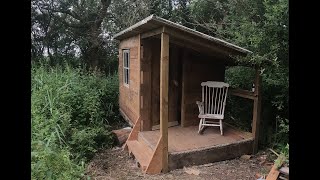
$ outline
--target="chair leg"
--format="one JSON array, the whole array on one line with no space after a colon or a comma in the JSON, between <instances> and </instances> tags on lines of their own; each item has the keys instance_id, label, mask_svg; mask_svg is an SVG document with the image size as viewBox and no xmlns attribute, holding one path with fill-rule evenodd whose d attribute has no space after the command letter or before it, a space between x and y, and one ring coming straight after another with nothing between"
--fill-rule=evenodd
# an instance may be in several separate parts
<instances>
[{"instance_id":1,"label":"chair leg","mask_svg":"<svg viewBox=\"0 0 320 180\"><path fill-rule=\"evenodd\" d=\"M201 118L199 123L199 127L198 134L202 133L201 132L202 125L203 119Z\"/></svg>"},{"instance_id":2,"label":"chair leg","mask_svg":"<svg viewBox=\"0 0 320 180\"><path fill-rule=\"evenodd\" d=\"M221 118L219 121L220 121L220 128L221 134L223 137L223 126Z\"/></svg>"},{"instance_id":3,"label":"chair leg","mask_svg":"<svg viewBox=\"0 0 320 180\"><path fill-rule=\"evenodd\" d=\"M205 122L205 118L203 118L200 120L198 133L201 134L203 133L205 126L204 127Z\"/></svg>"}]
</instances>

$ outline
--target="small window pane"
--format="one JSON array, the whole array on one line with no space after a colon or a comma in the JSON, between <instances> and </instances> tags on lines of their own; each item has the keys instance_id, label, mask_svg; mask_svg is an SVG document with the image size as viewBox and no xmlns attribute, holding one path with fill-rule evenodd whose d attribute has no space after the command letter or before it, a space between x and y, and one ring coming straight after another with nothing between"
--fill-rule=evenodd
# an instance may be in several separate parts
<instances>
[{"instance_id":1,"label":"small window pane","mask_svg":"<svg viewBox=\"0 0 320 180\"><path fill-rule=\"evenodd\" d=\"M130 53L126 52L126 64L127 66L126 67L130 66L129 65L129 54Z\"/></svg>"},{"instance_id":2,"label":"small window pane","mask_svg":"<svg viewBox=\"0 0 320 180\"><path fill-rule=\"evenodd\" d=\"M126 83L129 84L128 81L128 76L129 78L128 73L128 68L126 71L126 75L127 79L126 77Z\"/></svg>"},{"instance_id":3,"label":"small window pane","mask_svg":"<svg viewBox=\"0 0 320 180\"><path fill-rule=\"evenodd\" d=\"M127 70L125 68L125 83L128 84L127 81Z\"/></svg>"},{"instance_id":4,"label":"small window pane","mask_svg":"<svg viewBox=\"0 0 320 180\"><path fill-rule=\"evenodd\" d=\"M126 66L124 67L129 67L129 53L127 52L125 53L126 57L125 55L126 59L125 57Z\"/></svg>"},{"instance_id":5,"label":"small window pane","mask_svg":"<svg viewBox=\"0 0 320 180\"><path fill-rule=\"evenodd\" d=\"M126 49L124 50L123 51L123 69L124 83L128 85L129 85L129 76L130 72L129 74L130 68L130 51Z\"/></svg>"},{"instance_id":6,"label":"small window pane","mask_svg":"<svg viewBox=\"0 0 320 180\"><path fill-rule=\"evenodd\" d=\"M129 70L127 68L127 84L129 84Z\"/></svg>"},{"instance_id":7,"label":"small window pane","mask_svg":"<svg viewBox=\"0 0 320 180\"><path fill-rule=\"evenodd\" d=\"M127 53L124 53L124 67L127 67Z\"/></svg>"}]
</instances>

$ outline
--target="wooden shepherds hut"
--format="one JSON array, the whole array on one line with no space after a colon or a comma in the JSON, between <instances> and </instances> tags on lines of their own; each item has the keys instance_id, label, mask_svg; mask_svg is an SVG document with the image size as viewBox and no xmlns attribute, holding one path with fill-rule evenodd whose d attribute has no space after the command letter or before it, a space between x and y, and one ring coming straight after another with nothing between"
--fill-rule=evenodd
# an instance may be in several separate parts
<instances>
[{"instance_id":1,"label":"wooden shepherds hut","mask_svg":"<svg viewBox=\"0 0 320 180\"><path fill-rule=\"evenodd\" d=\"M257 152L260 112L260 85L261 77L256 69L255 88L254 92L238 89L232 90L227 94L252 99L254 104L253 115L252 132L244 132L228 126L224 126L224 136L220 135L219 128L208 128L202 135L198 135L199 113L196 101L201 99L201 82L210 81L224 81L226 66L232 66L237 65L233 57L237 55L246 56L250 51L220 39L202 33L153 15L152 15L116 34L113 38L120 41L119 48L119 102L121 114L133 127L124 148L128 150L130 154L134 156L143 171L149 174L154 174L190 165L202 164L229 159Z\"/></svg>"}]
</instances>

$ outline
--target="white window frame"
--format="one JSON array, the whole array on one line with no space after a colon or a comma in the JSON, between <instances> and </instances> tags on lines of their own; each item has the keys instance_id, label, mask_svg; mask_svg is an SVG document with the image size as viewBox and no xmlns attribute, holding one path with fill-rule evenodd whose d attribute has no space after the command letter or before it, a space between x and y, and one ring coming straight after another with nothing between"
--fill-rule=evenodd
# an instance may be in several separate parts
<instances>
[{"instance_id":1,"label":"white window frame","mask_svg":"<svg viewBox=\"0 0 320 180\"><path fill-rule=\"evenodd\" d=\"M130 81L130 50L128 49L123 49L123 55L122 53L123 57L123 82L125 86L129 87ZM127 53L128 55L128 59L127 68L125 65L125 58ZM126 78L127 73L125 72L128 71L128 75ZM127 83L126 81L127 79Z\"/></svg>"}]
</instances>

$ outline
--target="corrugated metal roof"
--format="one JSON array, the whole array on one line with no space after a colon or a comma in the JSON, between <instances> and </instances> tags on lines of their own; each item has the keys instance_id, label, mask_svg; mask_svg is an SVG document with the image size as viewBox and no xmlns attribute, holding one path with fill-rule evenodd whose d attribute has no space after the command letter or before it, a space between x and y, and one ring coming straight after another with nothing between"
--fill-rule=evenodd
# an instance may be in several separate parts
<instances>
[{"instance_id":1,"label":"corrugated metal roof","mask_svg":"<svg viewBox=\"0 0 320 180\"><path fill-rule=\"evenodd\" d=\"M239 52L247 54L252 52L246 49L233 44L218 38L213 37L195 30L189 28L175 23L165 19L158 17L154 15L151 15L146 18L133 25L114 35L114 39L120 40L139 34L164 26L170 27L181 30L191 35L193 35L202 39L205 39L210 41L224 46L235 50Z\"/></svg>"}]
</instances>

